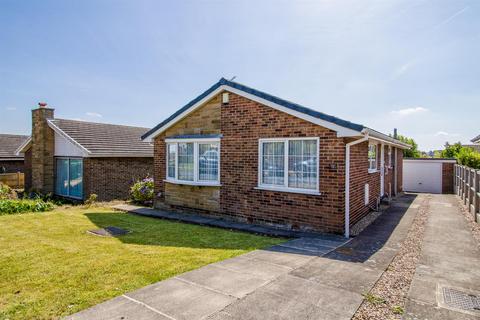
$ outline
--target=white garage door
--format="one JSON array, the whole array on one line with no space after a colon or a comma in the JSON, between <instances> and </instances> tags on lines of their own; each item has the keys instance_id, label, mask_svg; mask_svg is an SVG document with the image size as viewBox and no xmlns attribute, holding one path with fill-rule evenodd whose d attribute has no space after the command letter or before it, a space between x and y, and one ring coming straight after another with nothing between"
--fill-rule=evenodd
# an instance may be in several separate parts
<instances>
[{"instance_id":1,"label":"white garage door","mask_svg":"<svg viewBox=\"0 0 480 320\"><path fill-rule=\"evenodd\" d=\"M403 161L403 186L405 191L416 192L438 193L442 193L442 162L431 160L409 160L407 159Z\"/></svg>"}]
</instances>

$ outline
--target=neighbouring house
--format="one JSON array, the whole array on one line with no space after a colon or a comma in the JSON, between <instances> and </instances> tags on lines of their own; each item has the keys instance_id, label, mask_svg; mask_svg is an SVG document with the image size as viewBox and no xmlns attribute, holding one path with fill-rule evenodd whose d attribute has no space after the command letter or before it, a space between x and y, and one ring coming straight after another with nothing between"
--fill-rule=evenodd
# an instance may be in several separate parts
<instances>
[{"instance_id":1,"label":"neighbouring house","mask_svg":"<svg viewBox=\"0 0 480 320\"><path fill-rule=\"evenodd\" d=\"M45 103L40 103L38 108L32 110L32 136L22 144L16 153L25 155L25 189L43 193L52 193L58 196L81 200L88 198L90 194L96 194L99 200L104 201L116 199L125 199L129 197L129 188L134 182L153 174L153 147L150 143L140 140L141 135L150 130L146 128L54 118L54 109L47 107Z\"/></svg>"},{"instance_id":2,"label":"neighbouring house","mask_svg":"<svg viewBox=\"0 0 480 320\"><path fill-rule=\"evenodd\" d=\"M221 80L145 134L141 139L154 142L155 207L166 208L219 216L254 223L284 228L349 234L351 228L377 206L381 198L394 196L402 191L402 151L410 146L375 130L322 113L225 79Z\"/></svg>"},{"instance_id":3,"label":"neighbouring house","mask_svg":"<svg viewBox=\"0 0 480 320\"><path fill-rule=\"evenodd\" d=\"M4 134L0 134L0 173L11 173L24 172L24 157L21 155L17 155L16 152L17 148L29 138L29 136L23 135Z\"/></svg>"},{"instance_id":4,"label":"neighbouring house","mask_svg":"<svg viewBox=\"0 0 480 320\"><path fill-rule=\"evenodd\" d=\"M478 152L480 152L480 135L477 136L470 141L474 144L468 144L462 146L467 147L468 147L473 149Z\"/></svg>"}]
</instances>

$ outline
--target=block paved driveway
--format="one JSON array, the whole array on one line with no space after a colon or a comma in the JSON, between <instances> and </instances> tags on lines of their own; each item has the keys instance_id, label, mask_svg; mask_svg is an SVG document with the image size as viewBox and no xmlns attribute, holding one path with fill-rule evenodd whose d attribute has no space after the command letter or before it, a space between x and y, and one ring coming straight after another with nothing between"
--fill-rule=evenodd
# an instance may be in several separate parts
<instances>
[{"instance_id":1,"label":"block paved driveway","mask_svg":"<svg viewBox=\"0 0 480 320\"><path fill-rule=\"evenodd\" d=\"M403 196L394 202L388 210L358 236L348 242L340 237L300 238L263 250L257 250L241 256L208 265L198 269L151 285L115 298L68 317L68 319L135 319L139 320L162 319L318 319L350 319L360 305L363 299L362 293L368 292L394 257L400 244L406 236L409 227L418 209L421 196Z\"/></svg>"}]
</instances>

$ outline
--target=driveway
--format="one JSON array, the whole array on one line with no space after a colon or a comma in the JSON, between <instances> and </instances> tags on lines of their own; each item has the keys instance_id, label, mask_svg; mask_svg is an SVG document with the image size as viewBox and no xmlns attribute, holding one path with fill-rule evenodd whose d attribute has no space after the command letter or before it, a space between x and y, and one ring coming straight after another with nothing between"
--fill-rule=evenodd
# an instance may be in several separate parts
<instances>
[{"instance_id":1,"label":"driveway","mask_svg":"<svg viewBox=\"0 0 480 320\"><path fill-rule=\"evenodd\" d=\"M425 232L420 259L407 297L405 319L443 319L447 320L468 319L480 319L480 252L478 244L472 235L466 220L463 216L458 205L458 199L452 195L433 195L430 204L430 210ZM478 310L472 310L475 306Z\"/></svg>"},{"instance_id":2,"label":"driveway","mask_svg":"<svg viewBox=\"0 0 480 320\"><path fill-rule=\"evenodd\" d=\"M405 196L396 200L388 210L358 236L348 242L341 237L329 236L313 238L300 238L263 250L257 250L235 258L222 261L151 285L123 295L73 315L68 319L254 319L350 319L364 299L362 293L368 292L392 260L406 235L410 225L419 207L415 196Z\"/></svg>"}]
</instances>

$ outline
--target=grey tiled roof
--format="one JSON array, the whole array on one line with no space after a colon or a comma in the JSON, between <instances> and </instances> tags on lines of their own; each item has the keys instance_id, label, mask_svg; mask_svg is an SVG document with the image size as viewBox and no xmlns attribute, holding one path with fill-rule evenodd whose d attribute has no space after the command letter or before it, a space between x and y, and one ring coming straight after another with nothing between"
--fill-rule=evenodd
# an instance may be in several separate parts
<instances>
[{"instance_id":1,"label":"grey tiled roof","mask_svg":"<svg viewBox=\"0 0 480 320\"><path fill-rule=\"evenodd\" d=\"M23 156L16 155L15 153L18 147L25 141L29 138L29 136L23 135L1 134L0 135L0 158L10 158L8 159L14 158L23 159Z\"/></svg>"},{"instance_id":2,"label":"grey tiled roof","mask_svg":"<svg viewBox=\"0 0 480 320\"><path fill-rule=\"evenodd\" d=\"M346 128L359 131L363 130L364 126L341 119L303 106L277 97L255 89L246 86L239 83L227 80L225 78L221 78L218 82L197 97L181 108L169 117L157 125L142 136L143 140L160 128L197 103L221 86L226 85L266 100L277 104L292 110L306 114L316 118L330 122Z\"/></svg>"},{"instance_id":3,"label":"grey tiled roof","mask_svg":"<svg viewBox=\"0 0 480 320\"><path fill-rule=\"evenodd\" d=\"M127 126L123 125L106 124L64 119L49 120L62 131L90 152L90 156L94 156L98 157L105 156L149 156L153 157L153 146L149 143L141 140L141 136L147 132L149 128Z\"/></svg>"}]
</instances>

